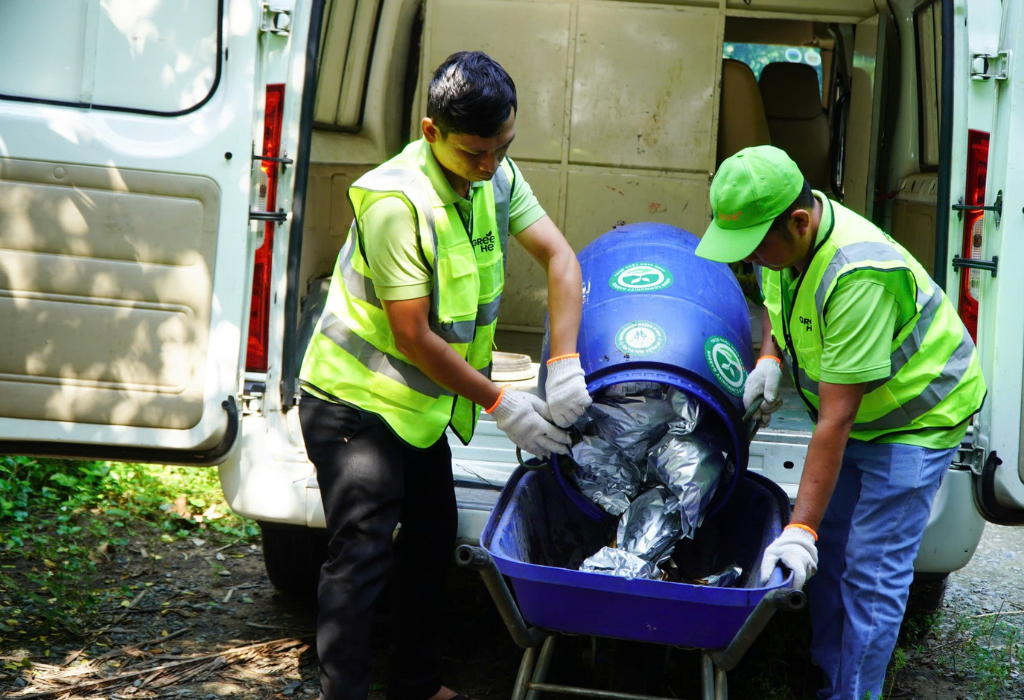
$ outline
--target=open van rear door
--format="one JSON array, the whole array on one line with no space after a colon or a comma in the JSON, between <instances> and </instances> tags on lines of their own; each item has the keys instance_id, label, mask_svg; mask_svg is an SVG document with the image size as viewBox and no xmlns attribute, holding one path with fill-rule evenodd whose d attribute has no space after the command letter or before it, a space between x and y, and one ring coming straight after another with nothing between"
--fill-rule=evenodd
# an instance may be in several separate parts
<instances>
[{"instance_id":1,"label":"open van rear door","mask_svg":"<svg viewBox=\"0 0 1024 700\"><path fill-rule=\"evenodd\" d=\"M87 2L68 4L45 0L8 4L0 27L0 156L0 453L208 465L222 460L237 438L241 356L247 319L255 225L248 220L253 193L253 147L257 105L262 96L258 73L261 27L267 11L251 0L184 0L175 3Z\"/></svg>"},{"instance_id":2,"label":"open van rear door","mask_svg":"<svg viewBox=\"0 0 1024 700\"><path fill-rule=\"evenodd\" d=\"M917 15L918 35L931 19L937 33L954 41L940 41L948 79L938 83L953 89L938 89L935 99L944 105L941 114L953 116L948 125L943 123L938 144L952 144L942 159L948 163L948 202L939 201L940 213L948 212L948 252L942 259L947 289L968 328L975 335L989 394L975 424L971 449L962 453L962 461L975 472L975 501L983 517L999 524L1024 524L1024 465L1022 461L1022 397L1024 385L1024 274L1020 273L1024 256L1024 134L1024 72L1018 62L1024 57L1024 27L1020 3L991 0L957 0L932 4L954 11L933 16Z\"/></svg>"}]
</instances>

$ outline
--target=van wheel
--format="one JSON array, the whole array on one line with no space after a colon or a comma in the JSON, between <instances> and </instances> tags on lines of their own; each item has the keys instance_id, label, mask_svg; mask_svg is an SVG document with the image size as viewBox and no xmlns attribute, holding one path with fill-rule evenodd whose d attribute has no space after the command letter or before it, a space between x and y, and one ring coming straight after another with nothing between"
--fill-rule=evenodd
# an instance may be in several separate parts
<instances>
[{"instance_id":1,"label":"van wheel","mask_svg":"<svg viewBox=\"0 0 1024 700\"><path fill-rule=\"evenodd\" d=\"M936 622L936 613L942 605L948 582L949 573L931 573L915 572L913 581L910 587L908 600L900 633L900 643L918 643Z\"/></svg>"},{"instance_id":2,"label":"van wheel","mask_svg":"<svg viewBox=\"0 0 1024 700\"><path fill-rule=\"evenodd\" d=\"M304 602L316 600L320 569L327 557L328 537L326 530L277 523L259 522L262 535L263 552L267 574L273 586L289 597Z\"/></svg>"}]
</instances>

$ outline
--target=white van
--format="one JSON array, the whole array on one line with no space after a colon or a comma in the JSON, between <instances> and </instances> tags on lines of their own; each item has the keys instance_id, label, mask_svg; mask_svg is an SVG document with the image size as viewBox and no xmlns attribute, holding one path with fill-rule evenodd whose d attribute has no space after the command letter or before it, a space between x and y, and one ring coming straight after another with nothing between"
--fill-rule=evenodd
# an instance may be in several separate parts
<instances>
[{"instance_id":1,"label":"white van","mask_svg":"<svg viewBox=\"0 0 1024 700\"><path fill-rule=\"evenodd\" d=\"M959 458L945 478L915 567L938 582L971 559L985 522L1024 523L1022 376L1024 372L1024 274L1012 272L1024 259L1024 71L1011 59L1024 53L1022 4L995 0L630 0L180 0L176 2L9 0L0 9L0 348L0 452L160 463L218 465L231 508L261 522L270 579L284 589L306 589L323 558L322 504L298 426L296 373L352 215L345 194L350 183L414 139L430 70L456 49L483 49L504 65L518 84L520 111L514 157L542 203L577 250L621 221L660 220L700 234L709 220L708 184L719 161L744 146L770 142L791 152L813 184L879 223L931 269L976 335L990 393ZM512 444L484 417L471 446L453 440L462 538L473 540L516 461ZM545 299L541 271L512 247L498 349L530 356L506 367L529 389L540 351ZM776 480L795 498L811 427L795 396L753 446L750 467Z\"/></svg>"}]
</instances>

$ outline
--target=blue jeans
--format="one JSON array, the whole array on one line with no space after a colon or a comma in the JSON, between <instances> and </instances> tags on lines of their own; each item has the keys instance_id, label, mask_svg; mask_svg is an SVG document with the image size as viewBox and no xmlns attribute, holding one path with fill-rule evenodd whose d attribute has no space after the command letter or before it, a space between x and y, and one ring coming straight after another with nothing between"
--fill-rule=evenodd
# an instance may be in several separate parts
<instances>
[{"instance_id":1,"label":"blue jeans","mask_svg":"<svg viewBox=\"0 0 1024 700\"><path fill-rule=\"evenodd\" d=\"M846 448L837 485L818 531L819 570L806 584L813 629L811 654L827 676L828 686L818 693L819 700L860 700L881 698L886 669L895 646L913 575L913 565L938 487L957 449L933 449L901 444L879 444L850 440Z\"/></svg>"}]
</instances>

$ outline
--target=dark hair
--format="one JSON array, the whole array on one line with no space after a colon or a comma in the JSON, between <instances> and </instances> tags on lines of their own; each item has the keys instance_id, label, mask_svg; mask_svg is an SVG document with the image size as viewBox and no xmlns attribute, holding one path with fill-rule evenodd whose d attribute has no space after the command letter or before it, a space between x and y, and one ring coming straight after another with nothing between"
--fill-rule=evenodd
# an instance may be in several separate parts
<instances>
[{"instance_id":1,"label":"dark hair","mask_svg":"<svg viewBox=\"0 0 1024 700\"><path fill-rule=\"evenodd\" d=\"M788 232L788 222L793 212L800 209L813 209L815 198L810 185L805 179L802 188L796 199L784 212L777 216L769 228L769 231L784 232Z\"/></svg>"},{"instance_id":2,"label":"dark hair","mask_svg":"<svg viewBox=\"0 0 1024 700\"><path fill-rule=\"evenodd\" d=\"M513 109L517 109L516 89L513 80L503 68L486 54L478 51L468 52L453 53L436 70L430 83L427 104L427 115L445 137L449 133L469 134L488 138L497 134Z\"/></svg>"}]
</instances>

